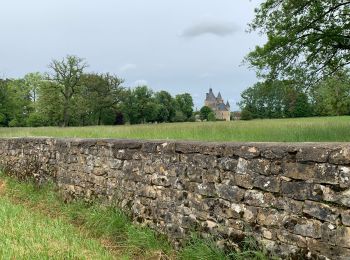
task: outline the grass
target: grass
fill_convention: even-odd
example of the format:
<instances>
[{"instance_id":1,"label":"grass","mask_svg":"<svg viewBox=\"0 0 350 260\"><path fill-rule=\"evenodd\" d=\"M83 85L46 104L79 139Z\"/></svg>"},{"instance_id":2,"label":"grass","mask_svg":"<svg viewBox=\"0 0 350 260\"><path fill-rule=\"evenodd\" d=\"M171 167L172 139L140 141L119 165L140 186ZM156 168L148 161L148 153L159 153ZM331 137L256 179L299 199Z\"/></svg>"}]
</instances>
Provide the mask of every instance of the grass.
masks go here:
<instances>
[{"instance_id":1,"label":"grass","mask_svg":"<svg viewBox=\"0 0 350 260\"><path fill-rule=\"evenodd\" d=\"M117 209L96 204L87 204L81 201L69 203L64 203L55 189L53 185L38 186L30 182L20 182L0 172L0 259L144 259L169 259L192 260L212 259L225 260L241 260L246 259L265 260L269 259L266 253L259 248L256 243L245 243L242 247L243 251L239 253L233 252L226 252L217 246L213 239L202 239L194 234L183 248L177 251L173 249L164 237L158 235L149 228L133 224L127 215Z\"/></svg>"},{"instance_id":2,"label":"grass","mask_svg":"<svg viewBox=\"0 0 350 260\"><path fill-rule=\"evenodd\" d=\"M0 240L0 259L24 258L29 259L136 259L145 259L162 254L172 255L173 251L169 243L149 228L133 225L128 216L114 208L100 206L96 204L90 205L80 201L67 204L63 202L57 192L49 184L39 188L32 183L20 183L1 174L0 179L1 186L0 201L0 232L2 236Z\"/></svg>"},{"instance_id":3,"label":"grass","mask_svg":"<svg viewBox=\"0 0 350 260\"><path fill-rule=\"evenodd\" d=\"M118 138L141 139L163 139L217 141L266 142L325 142L327 141L350 142L350 116L342 116L340 117L321 117L290 119L272 119L245 121L217 122L176 123L113 126L67 127L69 128L51 127L29 128L0 128L0 137L27 137L31 136L97 138Z\"/></svg>"}]
</instances>

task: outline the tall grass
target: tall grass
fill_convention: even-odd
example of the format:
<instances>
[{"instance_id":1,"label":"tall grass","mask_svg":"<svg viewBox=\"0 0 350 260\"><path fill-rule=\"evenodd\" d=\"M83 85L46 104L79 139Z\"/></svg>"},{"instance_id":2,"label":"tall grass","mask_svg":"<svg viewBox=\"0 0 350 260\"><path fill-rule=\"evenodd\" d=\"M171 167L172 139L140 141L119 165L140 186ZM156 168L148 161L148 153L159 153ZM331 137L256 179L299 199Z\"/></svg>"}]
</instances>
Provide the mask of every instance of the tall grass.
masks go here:
<instances>
[{"instance_id":1,"label":"tall grass","mask_svg":"<svg viewBox=\"0 0 350 260\"><path fill-rule=\"evenodd\" d=\"M64 203L53 185L44 185L39 187L33 183L27 182L23 183L11 178L0 172L0 259L169 259L192 260L212 259L225 260L241 260L245 259L268 260L268 255L255 243L244 243L241 252L227 252L219 247L212 238L203 239L196 235L192 235L185 246L176 252L163 236L157 234L149 228L133 224L128 216L116 208L102 206L98 204L87 204L81 201L69 203Z\"/></svg>"},{"instance_id":2,"label":"tall grass","mask_svg":"<svg viewBox=\"0 0 350 260\"><path fill-rule=\"evenodd\" d=\"M64 137L99 138L118 138L141 139L164 139L187 140L219 141L223 141L280 142L310 142L333 141L346 142L350 141L350 116L344 116L340 117L323 117L288 119L272 119L245 121L217 122L174 123L113 126L67 127L69 128L51 127L29 128L0 128L0 137L20 137L29 136Z\"/></svg>"},{"instance_id":3,"label":"tall grass","mask_svg":"<svg viewBox=\"0 0 350 260\"><path fill-rule=\"evenodd\" d=\"M172 248L165 238L148 228L133 225L129 217L118 209L97 204L89 204L79 201L65 204L52 185L44 185L39 188L33 183L20 183L0 173L0 183L4 183L0 197L0 223L3 223L3 218L16 225L0 226L0 234L8 234L7 243L14 246L2 248L0 238L0 255L15 256L17 251L23 251L23 258L32 258L38 250L38 255L45 257L39 259L47 259L46 254L54 254L54 249L46 248L48 236L52 233L52 244L59 247L57 259L111 259L117 256L110 252L117 252L118 259L133 259L141 256L145 258L161 254L172 255ZM42 227L43 231L42 237L38 227ZM14 245L19 244L19 248ZM83 254L79 254L81 250Z\"/></svg>"}]
</instances>

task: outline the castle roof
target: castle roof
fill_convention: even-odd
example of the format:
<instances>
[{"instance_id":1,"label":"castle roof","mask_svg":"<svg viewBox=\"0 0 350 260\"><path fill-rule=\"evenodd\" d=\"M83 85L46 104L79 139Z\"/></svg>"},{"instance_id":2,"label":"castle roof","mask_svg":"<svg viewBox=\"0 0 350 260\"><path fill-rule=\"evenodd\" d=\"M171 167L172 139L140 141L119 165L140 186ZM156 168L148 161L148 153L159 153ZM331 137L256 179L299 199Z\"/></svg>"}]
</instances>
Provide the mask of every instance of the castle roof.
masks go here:
<instances>
[{"instance_id":1,"label":"castle roof","mask_svg":"<svg viewBox=\"0 0 350 260\"><path fill-rule=\"evenodd\" d=\"M219 91L217 98L217 99L222 100L222 97L220 92Z\"/></svg>"},{"instance_id":2,"label":"castle roof","mask_svg":"<svg viewBox=\"0 0 350 260\"><path fill-rule=\"evenodd\" d=\"M209 91L209 93L207 93L206 98L206 100L215 100L216 99L214 94L212 90L212 88L210 88Z\"/></svg>"},{"instance_id":3,"label":"castle roof","mask_svg":"<svg viewBox=\"0 0 350 260\"><path fill-rule=\"evenodd\" d=\"M226 106L229 107L230 107L229 101L227 101Z\"/></svg>"},{"instance_id":4,"label":"castle roof","mask_svg":"<svg viewBox=\"0 0 350 260\"><path fill-rule=\"evenodd\" d=\"M217 107L219 111L227 111L228 110L225 104L223 103L219 103Z\"/></svg>"}]
</instances>

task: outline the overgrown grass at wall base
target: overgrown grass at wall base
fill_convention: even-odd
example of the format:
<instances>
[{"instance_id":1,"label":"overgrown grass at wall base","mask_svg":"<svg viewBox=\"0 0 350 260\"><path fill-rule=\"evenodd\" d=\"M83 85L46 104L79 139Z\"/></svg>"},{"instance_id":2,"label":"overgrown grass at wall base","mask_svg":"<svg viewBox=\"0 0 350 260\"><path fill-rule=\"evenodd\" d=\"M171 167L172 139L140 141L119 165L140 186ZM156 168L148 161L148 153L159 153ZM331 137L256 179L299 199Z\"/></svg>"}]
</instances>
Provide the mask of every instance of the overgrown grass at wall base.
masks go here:
<instances>
[{"instance_id":1,"label":"overgrown grass at wall base","mask_svg":"<svg viewBox=\"0 0 350 260\"><path fill-rule=\"evenodd\" d=\"M165 139L188 140L221 141L264 142L322 142L329 141L350 142L350 116L343 116L341 117L329 117L286 119L276 119L244 121L218 122L173 123L163 124L149 124L126 126L104 126L82 127L70 127L66 128L54 127L32 128L0 128L0 137L24 137L33 136L66 137L95 138L117 138L140 139Z\"/></svg>"},{"instance_id":2,"label":"overgrown grass at wall base","mask_svg":"<svg viewBox=\"0 0 350 260\"><path fill-rule=\"evenodd\" d=\"M57 238L54 234L53 242L58 248L58 259L74 259L78 258L99 259L108 259L119 258L132 259L137 256L152 257L160 252L171 255L172 251L170 244L163 238L159 236L153 231L147 228L134 226L128 217L117 209L96 204L90 205L81 201L65 203L53 189L53 185L44 185L39 188L32 183L19 183L1 174L0 178L5 187L0 199L5 202L0 206L4 208L0 213L0 219L8 217L10 222L15 222L15 226L2 227L2 234L9 234L8 243L17 244L13 241L19 241L21 248L8 247L7 251L2 250L2 255L15 255L17 250L22 250L25 257L35 256L37 249L39 255L51 254L56 257L54 249L44 248L40 251L41 244L45 245L46 236L57 233ZM78 255L80 251L84 252L88 250L92 251L90 255ZM42 238L38 229L42 225L43 233ZM80 232L84 235L81 239L75 232ZM18 217L13 220L9 217L15 217L21 215L24 217ZM86 241L88 248L79 239ZM64 243L57 239L62 237ZM95 239L90 242L88 238ZM32 247L36 249L31 253ZM47 235L44 230L49 231ZM12 237L10 233L15 233ZM96 251L96 256L92 254Z\"/></svg>"},{"instance_id":3,"label":"overgrown grass at wall base","mask_svg":"<svg viewBox=\"0 0 350 260\"><path fill-rule=\"evenodd\" d=\"M245 250L241 252L228 252L218 246L212 238L204 239L195 234L189 238L187 244L176 252L165 238L148 228L133 224L128 216L118 209L96 203L88 204L82 201L77 201L66 203L60 197L53 184L37 185L31 182L20 182L11 178L0 172L0 222L4 224L0 225L0 232L3 236L0 240L0 258L5 259L13 258L38 259L153 259L152 257L164 259L200 260L205 259L256 259L263 260L268 259L266 252L261 251L260 247L241 247Z\"/></svg>"}]
</instances>

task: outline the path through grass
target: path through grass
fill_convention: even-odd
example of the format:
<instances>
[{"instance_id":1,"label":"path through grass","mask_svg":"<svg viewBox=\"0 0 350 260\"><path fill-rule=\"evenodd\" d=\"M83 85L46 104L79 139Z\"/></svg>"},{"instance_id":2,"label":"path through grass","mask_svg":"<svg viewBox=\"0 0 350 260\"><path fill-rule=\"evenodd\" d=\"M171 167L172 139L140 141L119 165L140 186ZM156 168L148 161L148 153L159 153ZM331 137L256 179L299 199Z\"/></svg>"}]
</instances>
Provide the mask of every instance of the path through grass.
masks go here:
<instances>
[{"instance_id":1,"label":"path through grass","mask_svg":"<svg viewBox=\"0 0 350 260\"><path fill-rule=\"evenodd\" d=\"M99 138L118 138L141 139L165 139L188 140L219 141L266 142L314 142L329 141L350 142L350 116L343 116L341 117L322 117L291 119L277 119L242 121L220 122L171 123L163 124L152 124L125 126L107 126L73 127L64 128L56 127L28 128L0 128L0 137L20 137L31 136L64 137Z\"/></svg>"}]
</instances>

